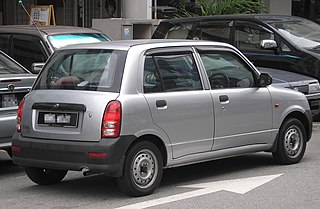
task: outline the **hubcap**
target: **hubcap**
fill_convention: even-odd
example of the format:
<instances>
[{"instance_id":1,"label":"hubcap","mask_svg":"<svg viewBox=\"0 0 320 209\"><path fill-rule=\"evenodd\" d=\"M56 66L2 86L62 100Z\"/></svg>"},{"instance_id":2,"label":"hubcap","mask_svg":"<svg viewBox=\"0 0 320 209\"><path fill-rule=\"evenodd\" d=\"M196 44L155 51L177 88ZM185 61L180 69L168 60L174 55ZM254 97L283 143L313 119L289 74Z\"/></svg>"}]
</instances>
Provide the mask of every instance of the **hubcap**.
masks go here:
<instances>
[{"instance_id":1,"label":"hubcap","mask_svg":"<svg viewBox=\"0 0 320 209\"><path fill-rule=\"evenodd\" d=\"M142 150L135 156L132 167L132 172L135 184L139 187L142 188L147 188L151 186L154 182L156 179L158 172L158 163L155 154L151 151L147 149L143 149L145 150Z\"/></svg>"},{"instance_id":2,"label":"hubcap","mask_svg":"<svg viewBox=\"0 0 320 209\"><path fill-rule=\"evenodd\" d=\"M285 147L285 151L286 151L289 157L293 158L297 157L300 153L302 148L302 136L300 128L294 125L287 129L287 131L285 135L285 139L284 143Z\"/></svg>"}]
</instances>

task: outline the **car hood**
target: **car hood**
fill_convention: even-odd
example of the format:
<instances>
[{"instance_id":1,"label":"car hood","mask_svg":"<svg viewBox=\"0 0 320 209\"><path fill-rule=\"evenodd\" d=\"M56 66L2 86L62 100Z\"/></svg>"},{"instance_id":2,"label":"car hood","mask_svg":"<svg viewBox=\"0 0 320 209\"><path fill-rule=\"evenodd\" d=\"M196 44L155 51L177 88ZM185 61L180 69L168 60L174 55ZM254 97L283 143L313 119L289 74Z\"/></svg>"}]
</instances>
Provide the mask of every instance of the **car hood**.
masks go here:
<instances>
[{"instance_id":1,"label":"car hood","mask_svg":"<svg viewBox=\"0 0 320 209\"><path fill-rule=\"evenodd\" d=\"M258 67L259 71L262 72L267 73L271 75L273 80L272 85L273 86L279 87L292 88L292 89L296 87L306 86L307 87L310 83L314 83L318 81L314 78L300 74L282 70L268 68Z\"/></svg>"}]
</instances>

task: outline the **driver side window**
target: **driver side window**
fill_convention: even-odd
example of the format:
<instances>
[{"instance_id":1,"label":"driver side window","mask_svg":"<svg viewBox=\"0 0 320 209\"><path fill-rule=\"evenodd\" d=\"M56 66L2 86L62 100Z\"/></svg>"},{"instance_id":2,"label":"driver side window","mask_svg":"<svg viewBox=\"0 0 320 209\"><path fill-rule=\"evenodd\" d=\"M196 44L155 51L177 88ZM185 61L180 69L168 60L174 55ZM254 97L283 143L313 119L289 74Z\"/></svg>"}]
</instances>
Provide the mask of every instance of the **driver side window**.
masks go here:
<instances>
[{"instance_id":1,"label":"driver side window","mask_svg":"<svg viewBox=\"0 0 320 209\"><path fill-rule=\"evenodd\" d=\"M206 71L211 85L211 89L232 88L247 88L255 86L255 82L254 75L252 71L246 64L231 53L227 52L199 52Z\"/></svg>"}]
</instances>

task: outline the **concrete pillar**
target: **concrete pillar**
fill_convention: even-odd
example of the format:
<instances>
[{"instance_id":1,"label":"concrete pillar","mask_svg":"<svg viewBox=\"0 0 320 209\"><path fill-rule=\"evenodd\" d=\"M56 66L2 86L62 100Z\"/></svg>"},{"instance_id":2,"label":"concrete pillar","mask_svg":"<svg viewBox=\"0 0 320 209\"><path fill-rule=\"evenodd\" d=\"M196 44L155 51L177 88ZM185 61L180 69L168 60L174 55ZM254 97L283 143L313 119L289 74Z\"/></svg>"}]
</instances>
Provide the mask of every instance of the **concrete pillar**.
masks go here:
<instances>
[{"instance_id":1,"label":"concrete pillar","mask_svg":"<svg viewBox=\"0 0 320 209\"><path fill-rule=\"evenodd\" d=\"M123 0L123 18L132 19L152 19L152 1L154 0Z\"/></svg>"},{"instance_id":2,"label":"concrete pillar","mask_svg":"<svg viewBox=\"0 0 320 209\"><path fill-rule=\"evenodd\" d=\"M292 0L263 0L263 2L265 2L269 14L278 15L291 15L292 7Z\"/></svg>"}]
</instances>

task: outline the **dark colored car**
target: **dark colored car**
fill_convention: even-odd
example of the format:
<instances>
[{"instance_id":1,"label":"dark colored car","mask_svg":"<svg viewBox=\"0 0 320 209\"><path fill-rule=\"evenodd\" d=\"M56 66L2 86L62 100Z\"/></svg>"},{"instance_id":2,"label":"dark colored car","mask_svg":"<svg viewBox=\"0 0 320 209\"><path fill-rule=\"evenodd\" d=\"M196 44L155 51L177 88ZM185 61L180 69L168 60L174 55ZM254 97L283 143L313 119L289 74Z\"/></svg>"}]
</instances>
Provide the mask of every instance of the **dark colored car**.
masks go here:
<instances>
[{"instance_id":1,"label":"dark colored car","mask_svg":"<svg viewBox=\"0 0 320 209\"><path fill-rule=\"evenodd\" d=\"M314 78L296 73L286 71L277 69L258 67L259 71L262 72L270 74L272 76L273 80L272 86L279 87L289 88L302 93L307 97L309 104L311 110L313 115L317 115L320 113L319 100L318 98L320 93L320 89L319 82Z\"/></svg>"},{"instance_id":2,"label":"dark colored car","mask_svg":"<svg viewBox=\"0 0 320 209\"><path fill-rule=\"evenodd\" d=\"M232 44L243 52L255 66L269 68L280 69L306 75L320 80L320 26L314 22L298 17L290 16L260 15L241 15L221 15L201 17L174 19L163 20L154 33L152 39L198 39L224 42ZM313 92L303 92L308 96L309 103L314 112L319 112L319 106L320 94L317 89ZM309 88L305 84L303 88ZM315 84L312 83L311 90ZM306 79L302 77L301 80Z\"/></svg>"},{"instance_id":3,"label":"dark colored car","mask_svg":"<svg viewBox=\"0 0 320 209\"><path fill-rule=\"evenodd\" d=\"M87 28L67 26L39 26L39 31L34 25L8 25L6 26L0 26L0 49L6 53L30 71L36 74L42 68L43 64L54 51L64 46L72 44L101 42L108 41L111 39L101 32L97 30Z\"/></svg>"},{"instance_id":4,"label":"dark colored car","mask_svg":"<svg viewBox=\"0 0 320 209\"><path fill-rule=\"evenodd\" d=\"M12 59L0 50L0 149L5 150L11 155L11 150L12 136L15 130L16 119L17 113L18 105L25 95L30 90L33 83L36 78L36 75L34 75Z\"/></svg>"}]
</instances>

